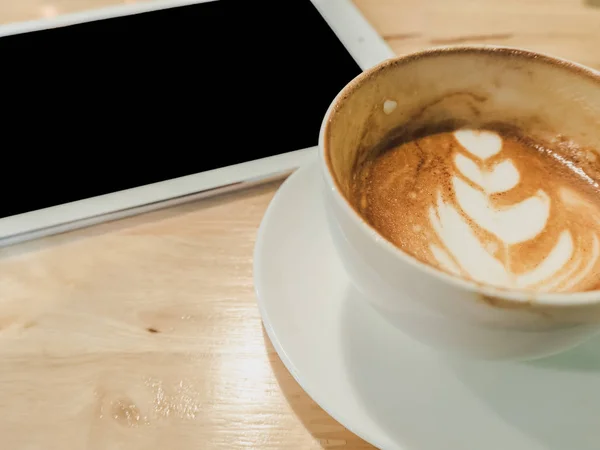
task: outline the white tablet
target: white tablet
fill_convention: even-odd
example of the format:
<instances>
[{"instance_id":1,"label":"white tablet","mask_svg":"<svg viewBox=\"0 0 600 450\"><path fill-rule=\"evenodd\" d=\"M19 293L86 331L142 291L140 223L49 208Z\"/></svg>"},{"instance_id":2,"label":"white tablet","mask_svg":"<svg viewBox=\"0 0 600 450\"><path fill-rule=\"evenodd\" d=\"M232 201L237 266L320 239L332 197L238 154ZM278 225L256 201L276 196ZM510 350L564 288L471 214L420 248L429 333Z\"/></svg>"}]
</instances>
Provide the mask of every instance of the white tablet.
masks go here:
<instances>
[{"instance_id":1,"label":"white tablet","mask_svg":"<svg viewBox=\"0 0 600 450\"><path fill-rule=\"evenodd\" d=\"M362 70L394 55L349 0L288 0L276 3L257 0L177 1L171 0L132 4L0 27L0 54L2 61L1 169L0 246L110 220L282 176L304 163L314 151L323 114L339 90Z\"/></svg>"}]
</instances>

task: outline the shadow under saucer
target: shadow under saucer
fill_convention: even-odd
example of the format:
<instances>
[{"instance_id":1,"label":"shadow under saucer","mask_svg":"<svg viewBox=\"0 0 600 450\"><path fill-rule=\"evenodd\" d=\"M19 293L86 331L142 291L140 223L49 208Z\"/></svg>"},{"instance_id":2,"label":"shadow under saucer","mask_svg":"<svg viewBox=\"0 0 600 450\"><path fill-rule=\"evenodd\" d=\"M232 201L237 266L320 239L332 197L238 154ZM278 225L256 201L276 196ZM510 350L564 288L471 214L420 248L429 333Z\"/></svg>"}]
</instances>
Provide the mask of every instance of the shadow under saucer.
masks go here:
<instances>
[{"instance_id":1,"label":"shadow under saucer","mask_svg":"<svg viewBox=\"0 0 600 450\"><path fill-rule=\"evenodd\" d=\"M294 379L277 354L263 326L263 337L269 357L269 361L276 379L288 403L307 431L318 441L322 448L335 448L340 447L359 450L371 450L375 448L348 430L334 419L309 397L298 383Z\"/></svg>"}]
</instances>

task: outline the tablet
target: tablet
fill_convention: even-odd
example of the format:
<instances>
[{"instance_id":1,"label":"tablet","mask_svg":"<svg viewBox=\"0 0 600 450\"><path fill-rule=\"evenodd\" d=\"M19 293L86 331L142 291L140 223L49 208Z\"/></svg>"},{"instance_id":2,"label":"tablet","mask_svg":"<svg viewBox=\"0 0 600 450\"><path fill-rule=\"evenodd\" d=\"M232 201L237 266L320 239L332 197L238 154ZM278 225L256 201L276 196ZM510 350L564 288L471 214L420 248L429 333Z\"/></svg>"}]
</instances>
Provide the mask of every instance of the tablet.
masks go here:
<instances>
[{"instance_id":1,"label":"tablet","mask_svg":"<svg viewBox=\"0 0 600 450\"><path fill-rule=\"evenodd\" d=\"M0 185L4 194L0 206L0 246L110 220L241 187L289 173L313 155L322 118L333 97L362 70L392 56L392 52L348 0L290 0L275 2L242 0L184 1L169 0L127 5L0 27L0 53L3 62L2 131L3 161Z\"/></svg>"}]
</instances>

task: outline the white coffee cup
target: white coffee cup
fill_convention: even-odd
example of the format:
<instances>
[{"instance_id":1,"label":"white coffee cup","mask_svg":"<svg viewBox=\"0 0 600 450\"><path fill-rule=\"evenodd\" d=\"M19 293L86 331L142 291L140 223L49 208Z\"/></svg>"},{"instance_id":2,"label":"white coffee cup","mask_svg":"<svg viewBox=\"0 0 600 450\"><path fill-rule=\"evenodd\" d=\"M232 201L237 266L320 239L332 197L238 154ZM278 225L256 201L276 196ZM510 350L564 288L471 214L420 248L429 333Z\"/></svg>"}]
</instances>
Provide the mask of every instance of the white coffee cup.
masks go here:
<instances>
[{"instance_id":1,"label":"white coffee cup","mask_svg":"<svg viewBox=\"0 0 600 450\"><path fill-rule=\"evenodd\" d=\"M592 69L564 60L523 50L488 46L463 46L432 49L388 60L358 76L339 93L327 112L321 128L319 142L319 162L324 181L324 199L332 239L348 274L354 285L374 308L406 334L437 349L468 356L490 359L528 359L549 355L572 347L590 337L600 329L600 290L562 294L519 291L479 284L454 276L423 263L404 252L383 237L358 214L349 201L350 178L357 157L378 143L393 130L415 120L426 126L429 121L459 120L466 123L497 121L518 126L533 137L559 136L568 138L587 148L600 150L600 74Z\"/></svg>"}]
</instances>

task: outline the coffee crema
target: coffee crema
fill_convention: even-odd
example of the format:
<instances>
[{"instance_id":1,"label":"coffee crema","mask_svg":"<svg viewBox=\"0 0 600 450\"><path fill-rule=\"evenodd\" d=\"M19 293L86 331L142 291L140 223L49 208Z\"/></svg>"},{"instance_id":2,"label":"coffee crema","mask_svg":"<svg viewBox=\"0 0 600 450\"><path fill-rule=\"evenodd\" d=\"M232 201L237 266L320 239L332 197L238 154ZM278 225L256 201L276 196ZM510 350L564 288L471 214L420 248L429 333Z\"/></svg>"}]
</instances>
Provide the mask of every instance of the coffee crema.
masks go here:
<instances>
[{"instance_id":1,"label":"coffee crema","mask_svg":"<svg viewBox=\"0 0 600 450\"><path fill-rule=\"evenodd\" d=\"M566 292L591 290L600 288L600 189L597 182L569 158L514 133L488 130L459 129L455 131L436 133L403 142L366 160L356 169L351 188L351 200L358 212L387 239L402 250L423 262L455 275L477 282L507 288L552 292ZM579 152L588 164L595 163L596 152Z\"/></svg>"}]
</instances>

